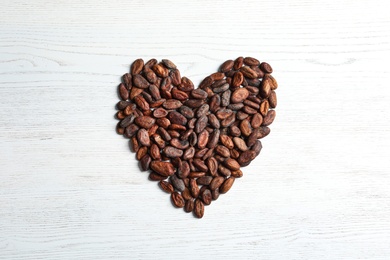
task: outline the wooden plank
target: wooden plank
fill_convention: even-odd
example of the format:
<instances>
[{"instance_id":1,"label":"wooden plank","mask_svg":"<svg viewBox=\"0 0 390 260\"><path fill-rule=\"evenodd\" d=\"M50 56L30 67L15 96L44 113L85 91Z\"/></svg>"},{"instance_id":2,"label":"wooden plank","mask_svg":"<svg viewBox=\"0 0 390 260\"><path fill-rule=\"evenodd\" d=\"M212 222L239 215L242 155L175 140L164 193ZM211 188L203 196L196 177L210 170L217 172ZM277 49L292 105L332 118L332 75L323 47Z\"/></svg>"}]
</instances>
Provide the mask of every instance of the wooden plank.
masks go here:
<instances>
[{"instance_id":1,"label":"wooden plank","mask_svg":"<svg viewBox=\"0 0 390 260\"><path fill-rule=\"evenodd\" d=\"M390 259L390 221L389 160L390 136L389 91L390 23L385 1L327 1L322 3L311 1L146 1L20 1L2 1L0 14L0 259L321 259ZM117 101L116 87L122 74L128 71L130 63L137 58L169 58L177 64L183 75L190 77L197 84L207 75L215 71L224 60L242 55L255 57L270 63L279 82L277 116L269 136L263 140L263 151L256 161L244 169L244 177L236 181L233 188L206 209L205 216L201 221L171 206L168 197L140 171L126 140L115 133L114 105Z\"/></svg>"}]
</instances>

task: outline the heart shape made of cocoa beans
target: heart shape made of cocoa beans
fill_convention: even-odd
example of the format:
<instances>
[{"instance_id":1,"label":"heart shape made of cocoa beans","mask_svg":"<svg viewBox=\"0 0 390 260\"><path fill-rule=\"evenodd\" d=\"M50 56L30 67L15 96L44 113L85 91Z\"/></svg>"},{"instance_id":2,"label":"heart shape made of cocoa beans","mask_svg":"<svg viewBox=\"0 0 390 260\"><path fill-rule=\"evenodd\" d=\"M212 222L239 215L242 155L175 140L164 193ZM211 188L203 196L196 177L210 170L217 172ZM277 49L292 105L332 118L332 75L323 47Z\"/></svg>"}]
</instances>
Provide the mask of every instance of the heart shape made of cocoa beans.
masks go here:
<instances>
[{"instance_id":1,"label":"heart shape made of cocoa beans","mask_svg":"<svg viewBox=\"0 0 390 260\"><path fill-rule=\"evenodd\" d=\"M145 62L141 59L135 60L130 68L130 72L123 75L118 91L121 100L117 105L118 133L129 139L142 171L150 171L149 179L158 182L164 192L170 193L172 202L175 207L184 208L185 212L193 212L196 217L202 218L204 214L204 207L231 188L236 178L244 176L241 169L258 156L262 148L261 139L270 133L269 125L274 121L277 101L275 91L278 85L272 75L272 68L269 64L250 57L239 57L234 60L227 60L220 66L219 71L207 76L196 90L190 79L181 76L180 72L172 61L164 59L159 63L155 58Z\"/></svg>"}]
</instances>

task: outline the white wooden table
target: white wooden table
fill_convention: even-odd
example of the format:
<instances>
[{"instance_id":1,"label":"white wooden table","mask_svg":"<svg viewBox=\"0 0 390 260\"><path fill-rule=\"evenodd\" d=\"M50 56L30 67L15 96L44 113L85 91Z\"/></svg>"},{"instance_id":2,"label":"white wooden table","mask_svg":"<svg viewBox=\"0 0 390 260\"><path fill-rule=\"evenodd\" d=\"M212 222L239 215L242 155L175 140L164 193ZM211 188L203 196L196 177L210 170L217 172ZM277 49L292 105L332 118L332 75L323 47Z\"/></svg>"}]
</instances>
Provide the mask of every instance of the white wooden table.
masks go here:
<instances>
[{"instance_id":1,"label":"white wooden table","mask_svg":"<svg viewBox=\"0 0 390 260\"><path fill-rule=\"evenodd\" d=\"M0 259L332 259L390 259L390 100L389 96L390 20L386 1L254 1L53 1L1 0L0 16ZM198 84L203 77L216 70L221 61L242 56L253 56L270 63L279 82L277 116L270 135L263 140L263 149L256 161L244 169L244 177L237 180L231 191L206 208L205 218L199 220L172 207L168 195L164 193L140 171L125 139L115 133L114 105L117 101L116 87L122 74L128 71L130 63L137 58L169 58L177 64L182 73Z\"/></svg>"}]
</instances>

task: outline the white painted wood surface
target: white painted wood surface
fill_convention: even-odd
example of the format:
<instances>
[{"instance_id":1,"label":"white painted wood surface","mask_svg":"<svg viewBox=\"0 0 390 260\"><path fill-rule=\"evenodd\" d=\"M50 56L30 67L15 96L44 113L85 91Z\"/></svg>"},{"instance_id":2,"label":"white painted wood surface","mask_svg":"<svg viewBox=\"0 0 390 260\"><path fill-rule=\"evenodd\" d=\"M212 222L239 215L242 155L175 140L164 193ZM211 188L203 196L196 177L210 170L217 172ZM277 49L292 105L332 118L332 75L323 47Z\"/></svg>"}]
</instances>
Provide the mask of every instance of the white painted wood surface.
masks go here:
<instances>
[{"instance_id":1,"label":"white painted wood surface","mask_svg":"<svg viewBox=\"0 0 390 260\"><path fill-rule=\"evenodd\" d=\"M0 0L0 259L364 259L390 259L390 253L390 100L389 96L390 20L386 1L333 0L329 1L142 1L52 1ZM257 57L270 63L279 82L277 116L270 135L263 140L263 150L257 161L244 169L244 177L236 181L231 191L206 208L205 218L199 220L170 205L169 196L164 193L140 171L125 139L115 133L114 105L117 101L116 86L135 58L170 58L178 65L183 75L190 77L197 84L223 61L240 55Z\"/></svg>"}]
</instances>

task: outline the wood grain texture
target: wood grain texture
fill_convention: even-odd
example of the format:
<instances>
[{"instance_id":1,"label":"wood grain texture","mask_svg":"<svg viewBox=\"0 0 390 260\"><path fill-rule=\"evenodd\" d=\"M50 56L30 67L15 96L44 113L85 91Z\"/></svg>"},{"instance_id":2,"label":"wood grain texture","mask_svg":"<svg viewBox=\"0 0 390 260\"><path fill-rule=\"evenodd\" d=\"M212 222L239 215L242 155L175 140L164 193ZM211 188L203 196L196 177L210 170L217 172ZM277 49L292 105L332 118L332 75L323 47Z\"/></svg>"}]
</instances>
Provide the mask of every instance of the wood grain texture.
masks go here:
<instances>
[{"instance_id":1,"label":"wood grain texture","mask_svg":"<svg viewBox=\"0 0 390 260\"><path fill-rule=\"evenodd\" d=\"M388 152L390 147L390 101L389 94L390 20L385 1L322 1L203 1L51 1L1 0L0 16L0 259L390 259L390 165ZM125 139L115 133L114 105L117 101L116 88L122 74L128 71L130 63L137 58L169 58L177 64L183 75L190 77L197 85L203 77L216 70L221 61L242 55L257 57L272 64L275 77L279 80L277 117L271 128L271 133L263 142L263 151L254 163L244 169L244 177L236 181L232 189L206 209L204 218L199 220L172 207L167 196L140 171Z\"/></svg>"}]
</instances>

